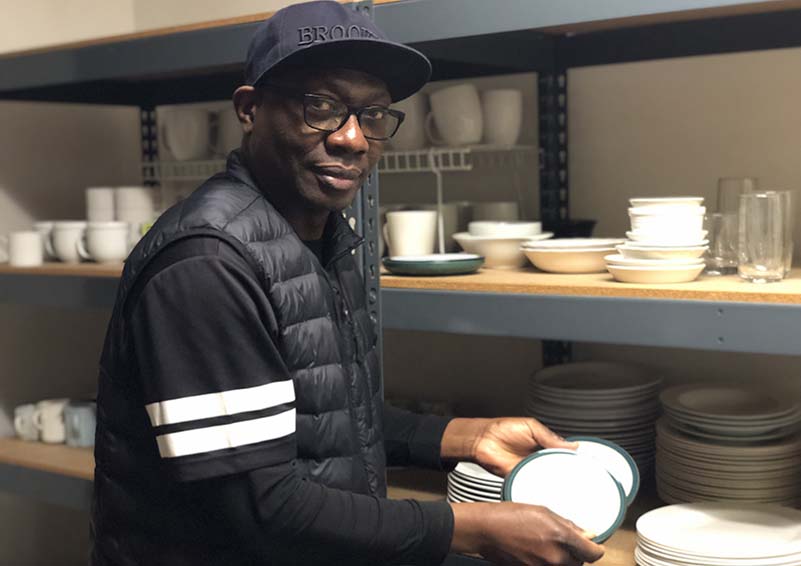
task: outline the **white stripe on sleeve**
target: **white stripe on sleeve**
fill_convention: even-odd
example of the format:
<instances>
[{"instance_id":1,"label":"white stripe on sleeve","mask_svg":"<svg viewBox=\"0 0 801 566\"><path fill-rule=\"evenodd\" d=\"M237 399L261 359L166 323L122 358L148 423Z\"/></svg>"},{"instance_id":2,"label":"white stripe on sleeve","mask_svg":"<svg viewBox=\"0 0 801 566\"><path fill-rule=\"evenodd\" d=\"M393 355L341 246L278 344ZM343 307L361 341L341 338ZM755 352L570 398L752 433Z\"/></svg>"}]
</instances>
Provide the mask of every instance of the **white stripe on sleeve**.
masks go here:
<instances>
[{"instance_id":1,"label":"white stripe on sleeve","mask_svg":"<svg viewBox=\"0 0 801 566\"><path fill-rule=\"evenodd\" d=\"M295 394L292 380L286 380L253 387L192 396L151 403L145 406L153 427L168 425L191 421L238 414L246 412L266 409L295 401Z\"/></svg>"},{"instance_id":2,"label":"white stripe on sleeve","mask_svg":"<svg viewBox=\"0 0 801 566\"><path fill-rule=\"evenodd\" d=\"M295 432L296 426L296 410L292 409L281 413L267 417L161 435L156 438L162 459L204 453L277 439L287 436Z\"/></svg>"}]
</instances>

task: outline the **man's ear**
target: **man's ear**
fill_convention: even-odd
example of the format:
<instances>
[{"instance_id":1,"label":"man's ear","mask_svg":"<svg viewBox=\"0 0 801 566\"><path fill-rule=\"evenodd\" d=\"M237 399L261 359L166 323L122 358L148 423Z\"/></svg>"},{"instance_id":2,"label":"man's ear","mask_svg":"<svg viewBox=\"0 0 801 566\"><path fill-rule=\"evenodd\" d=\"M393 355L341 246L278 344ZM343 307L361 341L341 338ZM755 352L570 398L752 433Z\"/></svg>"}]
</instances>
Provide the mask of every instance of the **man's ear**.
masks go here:
<instances>
[{"instance_id":1,"label":"man's ear","mask_svg":"<svg viewBox=\"0 0 801 566\"><path fill-rule=\"evenodd\" d=\"M256 107L259 101L259 97L255 87L248 85L244 85L237 88L233 95L233 102L235 110L239 120L242 125L244 134L252 132L254 125Z\"/></svg>"}]
</instances>

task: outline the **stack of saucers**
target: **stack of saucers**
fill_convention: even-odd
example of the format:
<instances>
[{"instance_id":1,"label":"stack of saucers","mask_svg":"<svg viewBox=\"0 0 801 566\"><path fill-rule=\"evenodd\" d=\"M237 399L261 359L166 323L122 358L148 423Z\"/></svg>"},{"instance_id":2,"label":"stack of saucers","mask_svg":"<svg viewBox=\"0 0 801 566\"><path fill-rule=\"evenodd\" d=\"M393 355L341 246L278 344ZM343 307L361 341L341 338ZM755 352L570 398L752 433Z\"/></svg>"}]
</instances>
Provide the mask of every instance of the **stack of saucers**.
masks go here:
<instances>
[{"instance_id":1,"label":"stack of saucers","mask_svg":"<svg viewBox=\"0 0 801 566\"><path fill-rule=\"evenodd\" d=\"M461 461L448 475L447 498L449 502L494 502L501 501L504 479L494 475L475 464Z\"/></svg>"},{"instance_id":2,"label":"stack of saucers","mask_svg":"<svg viewBox=\"0 0 801 566\"><path fill-rule=\"evenodd\" d=\"M717 503L694 503L665 506L646 513L636 521L637 545L635 552L636 563L641 566L789 566L801 564L801 512L774 505L748 505Z\"/></svg>"},{"instance_id":3,"label":"stack of saucers","mask_svg":"<svg viewBox=\"0 0 801 566\"><path fill-rule=\"evenodd\" d=\"M645 368L625 364L598 362L584 362L549 367L534 374L530 380L525 412L563 436L591 436L603 438L614 442L630 453L642 475L647 476L653 469L655 449L654 440L655 436L654 423L659 414L658 396L662 379Z\"/></svg>"},{"instance_id":4,"label":"stack of saucers","mask_svg":"<svg viewBox=\"0 0 801 566\"><path fill-rule=\"evenodd\" d=\"M642 198L630 199L629 215L632 229L627 234L628 242L616 247L619 253L605 257L607 268L617 280L632 283L676 283L694 281L704 269L703 255L707 248L706 231L702 229L705 211L702 197L678 197L674 198Z\"/></svg>"},{"instance_id":5,"label":"stack of saucers","mask_svg":"<svg viewBox=\"0 0 801 566\"><path fill-rule=\"evenodd\" d=\"M657 488L661 498L667 502L726 501L741 503L775 503L792 506L801 503L801 479L797 471L801 465L801 405L796 399L771 394L760 389L738 385L696 384L669 388L660 396L664 410L664 416L657 425Z\"/></svg>"}]
</instances>

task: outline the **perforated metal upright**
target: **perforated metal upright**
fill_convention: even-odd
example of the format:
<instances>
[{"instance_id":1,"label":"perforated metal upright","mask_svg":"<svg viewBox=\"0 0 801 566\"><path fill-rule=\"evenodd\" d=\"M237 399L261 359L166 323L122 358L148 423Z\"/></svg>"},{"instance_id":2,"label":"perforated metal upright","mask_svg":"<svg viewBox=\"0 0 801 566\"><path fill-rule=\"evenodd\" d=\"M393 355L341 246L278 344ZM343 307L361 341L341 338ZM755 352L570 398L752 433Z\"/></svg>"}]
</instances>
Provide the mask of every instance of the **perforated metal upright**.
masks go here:
<instances>
[{"instance_id":1,"label":"perforated metal upright","mask_svg":"<svg viewBox=\"0 0 801 566\"><path fill-rule=\"evenodd\" d=\"M540 216L545 230L554 231L560 223L569 220L569 189L567 131L567 69L559 65L554 56L554 61L550 68L542 71L538 75L539 158L540 200ZM543 365L547 366L566 363L572 360L572 345L568 342L544 340L542 344Z\"/></svg>"}]
</instances>

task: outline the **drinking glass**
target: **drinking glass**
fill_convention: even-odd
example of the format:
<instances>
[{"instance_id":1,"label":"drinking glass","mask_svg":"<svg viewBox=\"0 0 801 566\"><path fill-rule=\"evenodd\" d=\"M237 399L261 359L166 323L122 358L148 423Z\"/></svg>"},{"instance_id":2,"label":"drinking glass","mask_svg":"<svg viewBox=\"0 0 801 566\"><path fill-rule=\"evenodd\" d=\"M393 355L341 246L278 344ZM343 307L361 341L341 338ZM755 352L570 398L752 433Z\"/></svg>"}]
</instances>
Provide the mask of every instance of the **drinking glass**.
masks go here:
<instances>
[{"instance_id":1,"label":"drinking glass","mask_svg":"<svg viewBox=\"0 0 801 566\"><path fill-rule=\"evenodd\" d=\"M717 207L715 211L719 213L737 215L739 211L740 201L740 195L757 191L759 183L757 178L747 177L723 177L718 179L717 198Z\"/></svg>"},{"instance_id":2,"label":"drinking glass","mask_svg":"<svg viewBox=\"0 0 801 566\"><path fill-rule=\"evenodd\" d=\"M784 265L785 277L789 274L791 270L794 250L793 234L794 226L794 202L793 191L778 191L784 202Z\"/></svg>"},{"instance_id":3,"label":"drinking glass","mask_svg":"<svg viewBox=\"0 0 801 566\"><path fill-rule=\"evenodd\" d=\"M756 283L763 283L782 280L785 273L785 212L786 196L777 191L747 193L740 195L739 222L739 259L738 272L741 278Z\"/></svg>"},{"instance_id":4,"label":"drinking glass","mask_svg":"<svg viewBox=\"0 0 801 566\"><path fill-rule=\"evenodd\" d=\"M706 215L706 227L708 234L709 246L707 252L705 273L709 275L725 275L737 273L738 259L738 213L723 213L717 212Z\"/></svg>"}]
</instances>

